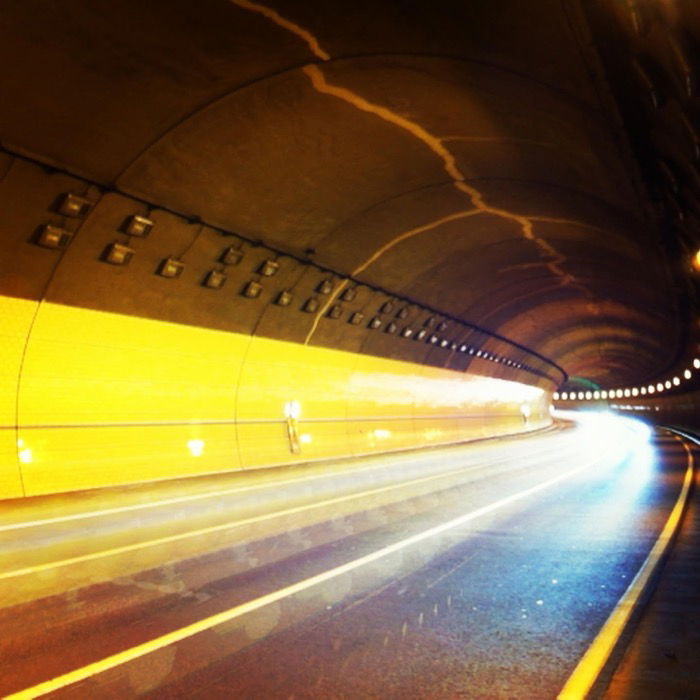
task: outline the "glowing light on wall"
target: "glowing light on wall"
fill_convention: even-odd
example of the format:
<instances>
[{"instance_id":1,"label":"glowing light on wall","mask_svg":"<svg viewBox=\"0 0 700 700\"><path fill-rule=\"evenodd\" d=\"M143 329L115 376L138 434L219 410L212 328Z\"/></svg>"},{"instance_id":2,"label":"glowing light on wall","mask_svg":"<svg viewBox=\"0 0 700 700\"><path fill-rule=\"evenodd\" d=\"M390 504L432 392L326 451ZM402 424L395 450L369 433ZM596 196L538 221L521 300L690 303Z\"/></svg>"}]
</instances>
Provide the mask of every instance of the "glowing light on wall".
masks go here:
<instances>
[{"instance_id":1,"label":"glowing light on wall","mask_svg":"<svg viewBox=\"0 0 700 700\"><path fill-rule=\"evenodd\" d=\"M187 446L190 452L194 457L198 457L202 455L204 450L205 445L205 441L200 439L192 439L188 441Z\"/></svg>"},{"instance_id":2,"label":"glowing light on wall","mask_svg":"<svg viewBox=\"0 0 700 700\"><path fill-rule=\"evenodd\" d=\"M25 446L24 440L19 439L17 444L18 446L18 456L20 463L27 464L32 462L33 458L32 450Z\"/></svg>"},{"instance_id":3,"label":"glowing light on wall","mask_svg":"<svg viewBox=\"0 0 700 700\"><path fill-rule=\"evenodd\" d=\"M284 414L285 418L290 418L295 420L299 420L301 413L301 406L300 402L296 400L287 401L284 406Z\"/></svg>"},{"instance_id":4,"label":"glowing light on wall","mask_svg":"<svg viewBox=\"0 0 700 700\"><path fill-rule=\"evenodd\" d=\"M687 380L691 379L692 376L692 372L688 369L687 368L684 372L684 378Z\"/></svg>"}]
</instances>

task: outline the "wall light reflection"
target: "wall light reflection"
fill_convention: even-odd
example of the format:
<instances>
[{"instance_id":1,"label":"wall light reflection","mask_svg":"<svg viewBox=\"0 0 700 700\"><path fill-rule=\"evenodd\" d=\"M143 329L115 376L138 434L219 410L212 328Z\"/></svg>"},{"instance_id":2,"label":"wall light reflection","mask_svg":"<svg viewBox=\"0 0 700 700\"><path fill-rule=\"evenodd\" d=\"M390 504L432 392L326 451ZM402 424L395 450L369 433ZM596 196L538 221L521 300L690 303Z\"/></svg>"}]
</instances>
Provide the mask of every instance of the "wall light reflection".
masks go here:
<instances>
[{"instance_id":1,"label":"wall light reflection","mask_svg":"<svg viewBox=\"0 0 700 700\"><path fill-rule=\"evenodd\" d=\"M188 441L187 446L191 454L195 457L201 456L204 450L205 445L205 441L200 439L192 439Z\"/></svg>"}]
</instances>

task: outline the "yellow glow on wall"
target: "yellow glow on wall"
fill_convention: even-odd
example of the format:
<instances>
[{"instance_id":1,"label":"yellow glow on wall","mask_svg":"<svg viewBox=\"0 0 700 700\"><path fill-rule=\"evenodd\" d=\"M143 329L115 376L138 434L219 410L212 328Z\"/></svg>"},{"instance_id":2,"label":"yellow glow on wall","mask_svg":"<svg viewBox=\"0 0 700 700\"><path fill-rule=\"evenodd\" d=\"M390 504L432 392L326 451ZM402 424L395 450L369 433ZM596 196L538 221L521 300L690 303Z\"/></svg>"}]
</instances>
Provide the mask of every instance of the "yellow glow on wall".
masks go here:
<instances>
[{"instance_id":1,"label":"yellow glow on wall","mask_svg":"<svg viewBox=\"0 0 700 700\"><path fill-rule=\"evenodd\" d=\"M32 450L25 446L24 440L20 439L17 442L18 451L18 455L19 461L23 464L27 464L32 462Z\"/></svg>"},{"instance_id":2,"label":"yellow glow on wall","mask_svg":"<svg viewBox=\"0 0 700 700\"><path fill-rule=\"evenodd\" d=\"M5 326L0 407L4 430L0 430L0 498L24 494L30 495L256 467L453 442L549 425L548 394L536 387L406 362L257 337L47 303L31 303L0 297L0 308L16 315L11 334ZM519 407L526 402L533 413L526 427Z\"/></svg>"}]
</instances>

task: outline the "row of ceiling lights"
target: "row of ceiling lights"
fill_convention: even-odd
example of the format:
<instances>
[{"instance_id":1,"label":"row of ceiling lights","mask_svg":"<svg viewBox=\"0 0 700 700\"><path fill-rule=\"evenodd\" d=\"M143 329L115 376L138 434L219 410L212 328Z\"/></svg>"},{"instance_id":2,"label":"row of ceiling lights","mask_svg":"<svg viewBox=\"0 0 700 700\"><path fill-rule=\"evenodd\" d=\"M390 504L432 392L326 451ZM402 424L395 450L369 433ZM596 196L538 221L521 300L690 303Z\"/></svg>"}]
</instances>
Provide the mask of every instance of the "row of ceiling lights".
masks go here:
<instances>
[{"instance_id":1,"label":"row of ceiling lights","mask_svg":"<svg viewBox=\"0 0 700 700\"><path fill-rule=\"evenodd\" d=\"M683 371L682 377L676 376L671 379L641 387L610 389L612 390L605 390L569 392L555 392L552 399L563 401L602 400L634 397L658 394L676 387L680 386L683 380L687 381L692 378L693 374L689 367ZM695 358L692 364L695 369L700 369L700 358Z\"/></svg>"}]
</instances>

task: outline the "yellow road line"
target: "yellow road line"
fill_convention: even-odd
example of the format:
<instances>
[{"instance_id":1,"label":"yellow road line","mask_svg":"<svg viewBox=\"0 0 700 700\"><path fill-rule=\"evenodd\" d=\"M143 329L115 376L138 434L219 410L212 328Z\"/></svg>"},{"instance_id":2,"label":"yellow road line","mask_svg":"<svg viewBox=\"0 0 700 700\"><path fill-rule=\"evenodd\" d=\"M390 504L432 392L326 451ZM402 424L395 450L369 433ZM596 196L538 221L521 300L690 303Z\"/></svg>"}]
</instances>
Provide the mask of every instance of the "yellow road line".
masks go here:
<instances>
[{"instance_id":1,"label":"yellow road line","mask_svg":"<svg viewBox=\"0 0 700 700\"><path fill-rule=\"evenodd\" d=\"M594 684L608 660L641 596L669 546L681 519L687 500L694 473L694 462L691 450L683 442L683 446L687 453L687 467L682 488L675 505L662 531L645 561L592 643L576 667L558 696L558 700L578 700L585 697Z\"/></svg>"},{"instance_id":2,"label":"yellow road line","mask_svg":"<svg viewBox=\"0 0 700 700\"><path fill-rule=\"evenodd\" d=\"M60 689L126 663L237 618L251 612L371 563L403 549L465 524L470 521L511 504L564 481L597 463L598 459L535 485L534 486L441 524L347 563L237 606L156 638L8 696L7 700L34 698Z\"/></svg>"},{"instance_id":3,"label":"yellow road line","mask_svg":"<svg viewBox=\"0 0 700 700\"><path fill-rule=\"evenodd\" d=\"M56 561L44 563L0 573L0 581L25 575L33 574L64 566L83 563L114 555L122 554L195 537L207 535L233 528L237 528L307 511L379 494L396 489L412 486L453 476L482 468L483 465L471 465L457 469L389 485L304 505L239 520L168 536L122 546Z\"/></svg>"}]
</instances>

